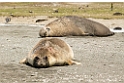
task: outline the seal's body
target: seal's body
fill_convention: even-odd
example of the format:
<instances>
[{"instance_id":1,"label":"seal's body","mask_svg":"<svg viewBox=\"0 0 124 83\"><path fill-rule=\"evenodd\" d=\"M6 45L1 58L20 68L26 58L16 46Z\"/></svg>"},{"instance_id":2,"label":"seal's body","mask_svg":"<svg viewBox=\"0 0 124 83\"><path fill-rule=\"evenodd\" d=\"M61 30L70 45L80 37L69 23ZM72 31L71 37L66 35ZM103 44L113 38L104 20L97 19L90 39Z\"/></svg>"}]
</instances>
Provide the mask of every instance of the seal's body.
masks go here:
<instances>
[{"instance_id":1,"label":"seal's body","mask_svg":"<svg viewBox=\"0 0 124 83\"><path fill-rule=\"evenodd\" d=\"M99 23L88 19L76 16L63 16L65 17L61 17L56 20L55 20L52 22L51 22L44 27L42 27L39 33L39 34L41 37L54 36L90 36L88 35L93 36L98 36L103 37L113 35L114 33L110 31L107 27L102 24Z\"/></svg>"},{"instance_id":2,"label":"seal's body","mask_svg":"<svg viewBox=\"0 0 124 83\"><path fill-rule=\"evenodd\" d=\"M75 58L74 57L73 51L72 51L71 47L62 40L57 38L45 38L43 39L39 42L36 45L29 53L28 57L24 59L21 61L20 62L20 63L29 64L34 67L48 67L56 65L68 65L77 64L81 64L71 59Z\"/></svg>"}]
</instances>

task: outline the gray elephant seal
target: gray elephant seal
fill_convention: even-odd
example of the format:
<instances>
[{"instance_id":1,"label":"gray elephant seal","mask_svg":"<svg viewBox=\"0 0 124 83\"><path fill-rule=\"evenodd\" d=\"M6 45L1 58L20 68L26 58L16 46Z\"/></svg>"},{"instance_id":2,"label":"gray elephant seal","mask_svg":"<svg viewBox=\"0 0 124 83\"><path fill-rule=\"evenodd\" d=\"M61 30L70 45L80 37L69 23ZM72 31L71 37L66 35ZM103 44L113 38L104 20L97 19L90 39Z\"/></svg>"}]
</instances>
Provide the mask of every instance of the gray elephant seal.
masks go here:
<instances>
[{"instance_id":1,"label":"gray elephant seal","mask_svg":"<svg viewBox=\"0 0 124 83\"><path fill-rule=\"evenodd\" d=\"M45 38L41 40L40 40L32 50L30 51L28 56L22 60L21 59L20 63L25 64L29 64L34 67L38 68L42 67L40 68L44 67L43 68L52 66L56 65L60 66L58 65L68 65L77 64L81 64L73 60L74 59L74 55L72 50L71 47L62 40L57 38Z\"/></svg>"},{"instance_id":2,"label":"gray elephant seal","mask_svg":"<svg viewBox=\"0 0 124 83\"><path fill-rule=\"evenodd\" d=\"M108 28L102 24L99 23L88 19L76 16L63 16L65 17L61 17L56 20L55 20L52 22L51 22L44 27L43 26L39 32L39 34L41 37L56 36L90 36L88 35L93 36L97 36L101 37L110 36L114 34L114 32L112 32L108 29L110 28Z\"/></svg>"}]
</instances>

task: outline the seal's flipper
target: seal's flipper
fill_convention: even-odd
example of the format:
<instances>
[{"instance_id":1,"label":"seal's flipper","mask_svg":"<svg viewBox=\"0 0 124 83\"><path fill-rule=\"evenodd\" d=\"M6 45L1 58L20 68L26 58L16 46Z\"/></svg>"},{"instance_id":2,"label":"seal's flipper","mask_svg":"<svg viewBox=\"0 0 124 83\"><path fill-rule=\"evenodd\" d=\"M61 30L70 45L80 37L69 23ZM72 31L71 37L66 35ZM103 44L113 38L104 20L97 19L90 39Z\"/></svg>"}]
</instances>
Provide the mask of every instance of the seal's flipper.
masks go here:
<instances>
[{"instance_id":1,"label":"seal's flipper","mask_svg":"<svg viewBox=\"0 0 124 83\"><path fill-rule=\"evenodd\" d=\"M18 63L22 64L26 64L27 63L27 59L25 58L23 59Z\"/></svg>"}]
</instances>

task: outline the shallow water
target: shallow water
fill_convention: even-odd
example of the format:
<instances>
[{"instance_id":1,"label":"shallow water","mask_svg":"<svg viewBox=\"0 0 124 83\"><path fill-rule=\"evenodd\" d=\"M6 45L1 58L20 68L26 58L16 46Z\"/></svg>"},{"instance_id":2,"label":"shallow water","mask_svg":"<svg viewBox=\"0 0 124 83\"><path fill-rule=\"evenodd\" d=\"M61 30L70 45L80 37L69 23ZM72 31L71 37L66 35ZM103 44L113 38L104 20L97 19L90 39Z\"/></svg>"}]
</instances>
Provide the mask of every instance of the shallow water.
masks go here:
<instances>
[{"instance_id":1,"label":"shallow water","mask_svg":"<svg viewBox=\"0 0 124 83\"><path fill-rule=\"evenodd\" d=\"M118 33L120 32L124 32L124 28L121 29L123 30L115 30L112 28L110 28L110 31Z\"/></svg>"}]
</instances>

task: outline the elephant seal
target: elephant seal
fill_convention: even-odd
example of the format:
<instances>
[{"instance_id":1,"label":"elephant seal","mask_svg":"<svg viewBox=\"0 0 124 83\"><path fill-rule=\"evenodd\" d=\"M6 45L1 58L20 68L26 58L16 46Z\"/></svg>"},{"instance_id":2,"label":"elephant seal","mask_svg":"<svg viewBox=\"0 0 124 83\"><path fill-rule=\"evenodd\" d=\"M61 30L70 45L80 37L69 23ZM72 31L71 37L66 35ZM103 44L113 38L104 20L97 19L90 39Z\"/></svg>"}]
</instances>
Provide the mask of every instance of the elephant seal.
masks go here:
<instances>
[{"instance_id":1,"label":"elephant seal","mask_svg":"<svg viewBox=\"0 0 124 83\"><path fill-rule=\"evenodd\" d=\"M53 21L48 24L40 29L39 34L39 36L43 37L54 36L97 36L101 37L110 36L114 34L114 32L111 32L107 27L100 23L84 18L76 16L63 16L65 17L61 17L56 20Z\"/></svg>"},{"instance_id":2,"label":"elephant seal","mask_svg":"<svg viewBox=\"0 0 124 83\"><path fill-rule=\"evenodd\" d=\"M60 39L56 38L43 38L45 39L41 39L29 53L27 57L20 61L20 63L24 64L28 64L32 66L32 67L39 68L44 68L52 66L69 65L76 64L80 64L80 63L73 60L74 58L73 50L71 48L67 43Z\"/></svg>"}]
</instances>

